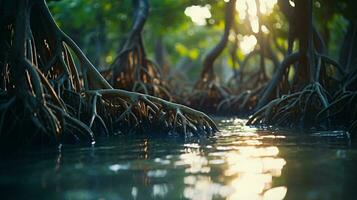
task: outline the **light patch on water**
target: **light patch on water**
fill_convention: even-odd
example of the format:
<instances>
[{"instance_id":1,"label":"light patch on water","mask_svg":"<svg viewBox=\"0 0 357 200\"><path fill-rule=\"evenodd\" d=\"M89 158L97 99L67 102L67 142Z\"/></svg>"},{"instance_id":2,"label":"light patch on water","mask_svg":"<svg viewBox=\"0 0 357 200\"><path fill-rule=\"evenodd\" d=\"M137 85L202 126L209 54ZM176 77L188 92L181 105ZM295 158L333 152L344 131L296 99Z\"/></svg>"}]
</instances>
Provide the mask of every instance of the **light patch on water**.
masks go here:
<instances>
[{"instance_id":1,"label":"light patch on water","mask_svg":"<svg viewBox=\"0 0 357 200\"><path fill-rule=\"evenodd\" d=\"M209 160L209 164L212 165L220 165L225 163L226 162L222 159L217 159L213 160Z\"/></svg>"},{"instance_id":2,"label":"light patch on water","mask_svg":"<svg viewBox=\"0 0 357 200\"><path fill-rule=\"evenodd\" d=\"M239 147L233 146L220 146L216 147L216 150L223 151L232 150L237 148Z\"/></svg>"},{"instance_id":3,"label":"light patch on water","mask_svg":"<svg viewBox=\"0 0 357 200\"><path fill-rule=\"evenodd\" d=\"M152 191L152 195L153 197L157 197L164 198L167 194L169 190L168 189L167 185L165 184L157 184L153 185Z\"/></svg>"},{"instance_id":4,"label":"light patch on water","mask_svg":"<svg viewBox=\"0 0 357 200\"><path fill-rule=\"evenodd\" d=\"M226 130L221 130L221 132L217 134L219 134L219 136L225 137L230 136L245 137L256 137L260 136L256 133L252 132L232 132L232 130L228 130L224 129ZM233 130L236 127L232 127Z\"/></svg>"},{"instance_id":5,"label":"light patch on water","mask_svg":"<svg viewBox=\"0 0 357 200\"><path fill-rule=\"evenodd\" d=\"M151 170L147 172L148 177L152 177L159 178L165 177L167 174L167 170Z\"/></svg>"},{"instance_id":6,"label":"light patch on water","mask_svg":"<svg viewBox=\"0 0 357 200\"><path fill-rule=\"evenodd\" d=\"M263 170L264 172L268 172L274 176L277 177L281 176L281 172L283 168L286 164L286 161L284 159L280 158L267 157L262 159L263 166Z\"/></svg>"},{"instance_id":7,"label":"light patch on water","mask_svg":"<svg viewBox=\"0 0 357 200\"><path fill-rule=\"evenodd\" d=\"M187 148L175 164L177 167L183 165L187 167L185 172L192 175L186 176L183 180L186 186L184 192L184 196L189 199L213 199L221 197L228 199L257 199L261 200L270 199L284 199L287 189L284 185L272 189L273 177L280 177L282 170L286 164L285 160L279 156L279 148L276 146L263 146L263 139L281 139L286 137L282 135L274 135L267 130L268 135L261 131L258 133L256 128L245 126L246 120L233 118L226 120L221 120L221 124L224 128L215 139L217 143L213 146L207 144L209 151L207 155L201 154L203 150L198 143L191 143L184 145ZM206 169L220 169L222 174L216 181L209 173L211 170L207 171L207 176L204 176L200 173L204 173ZM225 180L222 184L217 180Z\"/></svg>"},{"instance_id":8,"label":"light patch on water","mask_svg":"<svg viewBox=\"0 0 357 200\"><path fill-rule=\"evenodd\" d=\"M186 173L193 173L191 174L200 173L208 173L210 172L210 168L208 165L208 161L206 157L202 156L201 156L197 153L191 152L193 153L187 153L180 155L180 160L175 162L175 165L178 166L187 166L187 168L185 170Z\"/></svg>"},{"instance_id":9,"label":"light patch on water","mask_svg":"<svg viewBox=\"0 0 357 200\"><path fill-rule=\"evenodd\" d=\"M193 200L210 200L217 196L225 197L226 196L231 192L229 187L227 187L221 184L213 182L209 176L188 176L184 178L184 182L187 186L184 190L184 194L185 198Z\"/></svg>"},{"instance_id":10,"label":"light patch on water","mask_svg":"<svg viewBox=\"0 0 357 200\"><path fill-rule=\"evenodd\" d=\"M171 161L166 159L159 158L155 158L154 161L154 162L159 163L165 165L167 165L171 163Z\"/></svg>"},{"instance_id":11,"label":"light patch on water","mask_svg":"<svg viewBox=\"0 0 357 200\"><path fill-rule=\"evenodd\" d=\"M189 176L184 177L184 183L188 185L192 185L195 184L196 180L196 176L191 175Z\"/></svg>"},{"instance_id":12,"label":"light patch on water","mask_svg":"<svg viewBox=\"0 0 357 200\"><path fill-rule=\"evenodd\" d=\"M224 175L227 176L231 176L235 175L239 173L262 173L264 172L264 168L263 163L261 159L247 158L238 154L234 153L231 153L227 154L227 160L229 167L225 170Z\"/></svg>"},{"instance_id":13,"label":"light patch on water","mask_svg":"<svg viewBox=\"0 0 357 200\"><path fill-rule=\"evenodd\" d=\"M273 177L277 177L281 176L281 172L286 163L284 159L278 157L279 152L278 148L274 146L266 147L257 147L251 146L249 147L238 147L238 150L229 152L226 155L227 168L225 169L224 174L225 176L234 178L229 184L230 188L231 186L235 191L228 195L227 199L265 199L264 194L271 189ZM270 197L272 192L269 192L267 198Z\"/></svg>"},{"instance_id":14,"label":"light patch on water","mask_svg":"<svg viewBox=\"0 0 357 200\"><path fill-rule=\"evenodd\" d=\"M126 164L115 164L111 165L107 168L109 168L109 170L116 172L120 170L128 170L130 168L130 164L128 163Z\"/></svg>"},{"instance_id":15,"label":"light patch on water","mask_svg":"<svg viewBox=\"0 0 357 200\"><path fill-rule=\"evenodd\" d=\"M233 180L230 184L231 187L234 188L234 192L228 196L228 199L236 200L237 199L261 199L260 194L263 193L264 189L270 187L270 183L272 182L272 176L268 174L260 174L246 173L248 174L243 174L238 177L239 178L233 179Z\"/></svg>"},{"instance_id":16,"label":"light patch on water","mask_svg":"<svg viewBox=\"0 0 357 200\"><path fill-rule=\"evenodd\" d=\"M233 136L246 137L254 137L258 138L259 136L257 133L258 128L247 126L245 125L247 121L246 119L230 118L232 119L221 120L219 124L219 126L223 127L222 129L221 127L221 132L217 134L221 137Z\"/></svg>"},{"instance_id":17,"label":"light patch on water","mask_svg":"<svg viewBox=\"0 0 357 200\"><path fill-rule=\"evenodd\" d=\"M220 151L221 152L218 151L216 152L210 152L208 155L211 157L220 157L224 158L224 157L226 154L226 152Z\"/></svg>"},{"instance_id":18,"label":"light patch on water","mask_svg":"<svg viewBox=\"0 0 357 200\"><path fill-rule=\"evenodd\" d=\"M189 148L200 148L200 145L196 143L190 143L188 144L184 144L184 147Z\"/></svg>"},{"instance_id":19,"label":"light patch on water","mask_svg":"<svg viewBox=\"0 0 357 200\"><path fill-rule=\"evenodd\" d=\"M248 140L243 140L231 142L234 144L243 145L255 146L262 145L263 143L263 142L256 139L246 139Z\"/></svg>"},{"instance_id":20,"label":"light patch on water","mask_svg":"<svg viewBox=\"0 0 357 200\"><path fill-rule=\"evenodd\" d=\"M263 200L283 200L285 197L287 192L287 188L283 186L279 187L272 188L266 191L263 196Z\"/></svg>"},{"instance_id":21,"label":"light patch on water","mask_svg":"<svg viewBox=\"0 0 357 200\"><path fill-rule=\"evenodd\" d=\"M264 139L264 138L271 139L284 139L287 137L283 135L261 135L263 136L259 136Z\"/></svg>"},{"instance_id":22,"label":"light patch on water","mask_svg":"<svg viewBox=\"0 0 357 200\"><path fill-rule=\"evenodd\" d=\"M223 123L232 123L236 125L239 125L244 126L248 120L244 119L236 118L232 118L230 119L225 119L220 121Z\"/></svg>"},{"instance_id":23,"label":"light patch on water","mask_svg":"<svg viewBox=\"0 0 357 200\"><path fill-rule=\"evenodd\" d=\"M257 157L272 156L276 156L279 154L279 150L276 146L272 146L268 147L259 148L248 146L243 147L243 146L241 147L237 147L239 151L240 155L242 155L248 157Z\"/></svg>"},{"instance_id":24,"label":"light patch on water","mask_svg":"<svg viewBox=\"0 0 357 200\"><path fill-rule=\"evenodd\" d=\"M131 192L131 194L134 200L136 200L137 199L138 191L137 187L133 186L135 187L132 187Z\"/></svg>"}]
</instances>

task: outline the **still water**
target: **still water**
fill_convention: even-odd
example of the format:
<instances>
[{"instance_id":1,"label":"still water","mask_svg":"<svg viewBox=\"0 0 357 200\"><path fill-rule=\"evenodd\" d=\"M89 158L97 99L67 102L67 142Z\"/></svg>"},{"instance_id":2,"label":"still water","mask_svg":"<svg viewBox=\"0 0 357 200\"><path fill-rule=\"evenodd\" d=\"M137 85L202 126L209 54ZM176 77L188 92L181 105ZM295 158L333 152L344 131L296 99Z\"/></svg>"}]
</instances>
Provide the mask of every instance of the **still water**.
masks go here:
<instances>
[{"instance_id":1,"label":"still water","mask_svg":"<svg viewBox=\"0 0 357 200\"><path fill-rule=\"evenodd\" d=\"M133 136L120 136L111 140L100 141L92 147L84 146L64 146L61 150L53 149L29 152L17 159L0 159L0 199L121 199L125 200L154 199L182 199L203 200L220 199L241 200L322 199L357 199L357 146L350 144L347 133L337 131L304 133L297 131L293 133L288 131L260 129L244 126L245 121L240 119L217 119L221 132L214 136L188 139L175 137Z\"/></svg>"}]
</instances>

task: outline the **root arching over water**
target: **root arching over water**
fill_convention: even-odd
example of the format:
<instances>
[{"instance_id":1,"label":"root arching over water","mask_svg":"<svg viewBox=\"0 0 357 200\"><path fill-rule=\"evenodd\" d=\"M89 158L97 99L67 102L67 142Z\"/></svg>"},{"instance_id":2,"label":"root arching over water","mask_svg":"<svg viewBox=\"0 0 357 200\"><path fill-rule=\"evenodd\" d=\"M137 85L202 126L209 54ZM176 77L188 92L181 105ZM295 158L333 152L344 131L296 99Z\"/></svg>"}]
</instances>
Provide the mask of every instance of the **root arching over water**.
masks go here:
<instances>
[{"instance_id":1,"label":"root arching over water","mask_svg":"<svg viewBox=\"0 0 357 200\"><path fill-rule=\"evenodd\" d=\"M294 93L289 95L285 95L280 98L275 99L263 107L254 114L250 118L247 123L249 125L265 124L266 125L273 125L289 127L293 127L297 125L304 127L310 127L316 124L318 120L318 113L323 110L328 108L330 98L328 94L319 83L315 82L305 87L302 91Z\"/></svg>"}]
</instances>

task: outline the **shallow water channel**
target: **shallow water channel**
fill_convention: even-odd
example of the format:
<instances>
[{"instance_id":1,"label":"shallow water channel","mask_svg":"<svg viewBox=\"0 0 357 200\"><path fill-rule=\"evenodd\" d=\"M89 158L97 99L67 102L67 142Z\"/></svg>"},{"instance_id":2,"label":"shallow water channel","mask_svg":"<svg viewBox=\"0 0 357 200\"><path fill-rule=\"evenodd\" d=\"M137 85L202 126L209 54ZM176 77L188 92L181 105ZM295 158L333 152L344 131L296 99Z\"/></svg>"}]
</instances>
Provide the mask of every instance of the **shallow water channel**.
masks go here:
<instances>
[{"instance_id":1,"label":"shallow water channel","mask_svg":"<svg viewBox=\"0 0 357 200\"><path fill-rule=\"evenodd\" d=\"M187 139L174 137L120 136L110 140L98 141L93 147L87 146L64 146L61 150L53 149L29 152L19 158L5 159L0 160L0 189L1 199L121 199L125 200L136 199L190 199L199 200L222 199L262 200L297 199L357 199L357 146L351 144L346 133L337 131L307 133L296 131L272 130L252 128L243 125L245 121L240 119L216 118L221 131L217 135L208 137Z\"/></svg>"}]
</instances>

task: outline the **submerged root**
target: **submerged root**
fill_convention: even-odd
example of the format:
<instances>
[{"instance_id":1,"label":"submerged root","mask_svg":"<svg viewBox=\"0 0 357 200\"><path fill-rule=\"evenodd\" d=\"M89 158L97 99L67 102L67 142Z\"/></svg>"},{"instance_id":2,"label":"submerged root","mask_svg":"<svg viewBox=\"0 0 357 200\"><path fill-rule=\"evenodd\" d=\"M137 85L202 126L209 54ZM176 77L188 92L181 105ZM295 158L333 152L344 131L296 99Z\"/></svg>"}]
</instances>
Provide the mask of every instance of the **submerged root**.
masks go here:
<instances>
[{"instance_id":1,"label":"submerged root","mask_svg":"<svg viewBox=\"0 0 357 200\"><path fill-rule=\"evenodd\" d=\"M347 91L335 96L334 99L328 107L318 113L319 120L322 121L327 119L333 122L333 125L341 125L341 124L347 127L349 127L349 130L353 132L356 131L357 109L357 92L353 92Z\"/></svg>"},{"instance_id":2,"label":"submerged root","mask_svg":"<svg viewBox=\"0 0 357 200\"><path fill-rule=\"evenodd\" d=\"M352 137L356 137L357 133L357 120L356 120L349 126L348 130L352 135Z\"/></svg>"}]
</instances>

